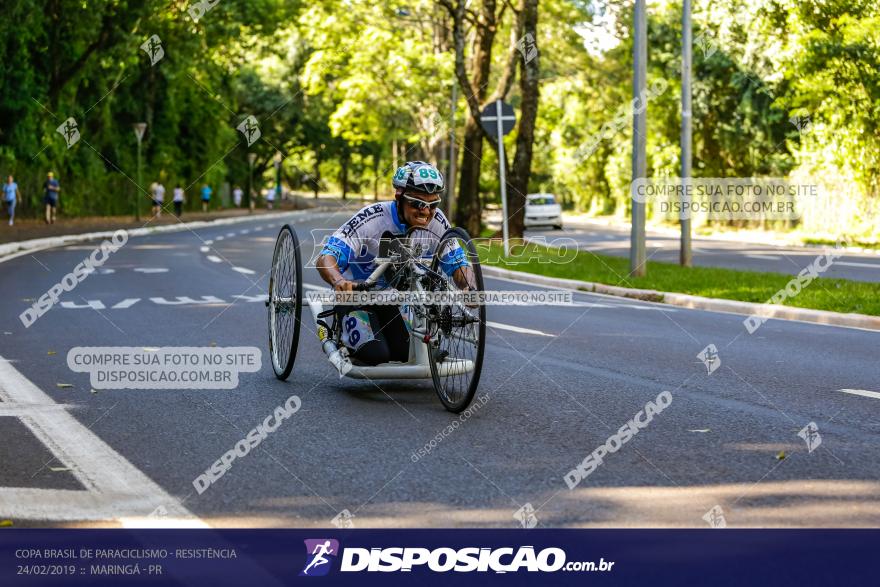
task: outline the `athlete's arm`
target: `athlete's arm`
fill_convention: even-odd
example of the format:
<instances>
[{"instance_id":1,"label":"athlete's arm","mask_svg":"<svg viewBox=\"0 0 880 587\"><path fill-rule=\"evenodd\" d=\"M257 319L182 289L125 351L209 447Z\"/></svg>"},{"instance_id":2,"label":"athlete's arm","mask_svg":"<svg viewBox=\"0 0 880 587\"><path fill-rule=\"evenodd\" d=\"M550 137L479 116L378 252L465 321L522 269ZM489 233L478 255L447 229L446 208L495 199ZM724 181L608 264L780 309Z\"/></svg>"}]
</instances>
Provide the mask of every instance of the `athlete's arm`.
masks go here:
<instances>
[{"instance_id":1,"label":"athlete's arm","mask_svg":"<svg viewBox=\"0 0 880 587\"><path fill-rule=\"evenodd\" d=\"M463 290L472 289L471 284L475 284L474 275L470 265L460 267L453 272L452 277L458 287Z\"/></svg>"},{"instance_id":2,"label":"athlete's arm","mask_svg":"<svg viewBox=\"0 0 880 587\"><path fill-rule=\"evenodd\" d=\"M353 291L354 283L346 279L338 267L336 258L332 255L324 254L319 256L316 265L319 273L324 281L331 285L337 291Z\"/></svg>"}]
</instances>

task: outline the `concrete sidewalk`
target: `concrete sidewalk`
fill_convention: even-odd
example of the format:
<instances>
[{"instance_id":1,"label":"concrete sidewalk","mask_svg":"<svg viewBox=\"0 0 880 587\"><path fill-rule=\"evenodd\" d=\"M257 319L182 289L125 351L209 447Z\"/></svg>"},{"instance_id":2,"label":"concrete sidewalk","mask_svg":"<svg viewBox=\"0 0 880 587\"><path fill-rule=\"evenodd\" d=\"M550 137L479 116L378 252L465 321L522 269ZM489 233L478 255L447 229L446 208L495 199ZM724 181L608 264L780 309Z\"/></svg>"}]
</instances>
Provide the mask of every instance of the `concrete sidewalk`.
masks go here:
<instances>
[{"instance_id":1,"label":"concrete sidewalk","mask_svg":"<svg viewBox=\"0 0 880 587\"><path fill-rule=\"evenodd\" d=\"M185 211L179 220L172 214L163 211L161 217L142 216L139 222L131 216L101 216L66 218L60 216L54 224L48 225L41 219L28 218L16 219L14 226L9 226L4 222L0 222L0 244L19 242L42 238L111 231L122 229L136 229L174 225L183 222L206 221L245 217L253 217L275 212L308 209L318 207L343 206L361 202L351 199L344 201L338 198L322 197L316 200L310 197L296 196L295 199L284 201L271 211L258 207L251 215L246 208L231 208L213 211L206 213Z\"/></svg>"}]
</instances>

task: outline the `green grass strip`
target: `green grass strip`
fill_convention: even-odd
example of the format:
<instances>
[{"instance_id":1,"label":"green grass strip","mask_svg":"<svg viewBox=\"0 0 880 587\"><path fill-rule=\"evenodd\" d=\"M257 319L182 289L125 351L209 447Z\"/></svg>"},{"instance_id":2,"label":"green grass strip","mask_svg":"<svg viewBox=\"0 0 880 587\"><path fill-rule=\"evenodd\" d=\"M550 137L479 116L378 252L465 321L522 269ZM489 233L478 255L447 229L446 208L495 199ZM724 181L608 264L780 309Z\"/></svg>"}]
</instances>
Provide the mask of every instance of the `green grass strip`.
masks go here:
<instances>
[{"instance_id":1,"label":"green grass strip","mask_svg":"<svg viewBox=\"0 0 880 587\"><path fill-rule=\"evenodd\" d=\"M648 261L646 277L633 277L629 276L629 260L625 258L571 250L563 253L535 243L511 247L517 262L505 261L500 239L484 239L476 246L483 264L552 277L571 279L624 287L691 294L704 297L764 303L793 279L791 275L706 267L687 268L667 263ZM880 284L818 277L794 296L788 296L782 303L787 306L847 313L880 315ZM816 257L823 254L821 249L817 249Z\"/></svg>"}]
</instances>

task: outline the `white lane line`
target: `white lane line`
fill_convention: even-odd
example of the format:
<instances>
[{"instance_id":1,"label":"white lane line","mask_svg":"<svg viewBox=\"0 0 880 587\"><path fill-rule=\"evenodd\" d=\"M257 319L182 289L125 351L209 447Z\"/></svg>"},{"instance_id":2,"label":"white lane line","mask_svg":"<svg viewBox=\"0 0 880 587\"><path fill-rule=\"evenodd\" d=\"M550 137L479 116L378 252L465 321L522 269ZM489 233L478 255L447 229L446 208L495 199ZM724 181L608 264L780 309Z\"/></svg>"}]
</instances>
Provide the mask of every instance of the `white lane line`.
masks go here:
<instances>
[{"instance_id":1,"label":"white lane line","mask_svg":"<svg viewBox=\"0 0 880 587\"><path fill-rule=\"evenodd\" d=\"M863 263L857 262L835 261L833 265L838 265L854 267L863 267L867 268L880 269L880 264Z\"/></svg>"},{"instance_id":2,"label":"white lane line","mask_svg":"<svg viewBox=\"0 0 880 587\"><path fill-rule=\"evenodd\" d=\"M486 322L488 327L501 330L505 330L518 333L549 337L553 337L555 335L536 330L525 328L489 321Z\"/></svg>"},{"instance_id":3,"label":"white lane line","mask_svg":"<svg viewBox=\"0 0 880 587\"><path fill-rule=\"evenodd\" d=\"M215 238L216 241L220 241L224 239L225 237L223 236L219 236Z\"/></svg>"},{"instance_id":4,"label":"white lane line","mask_svg":"<svg viewBox=\"0 0 880 587\"><path fill-rule=\"evenodd\" d=\"M745 256L753 259L780 261L783 258L780 256L771 255L753 254L746 254Z\"/></svg>"},{"instance_id":5,"label":"white lane line","mask_svg":"<svg viewBox=\"0 0 880 587\"><path fill-rule=\"evenodd\" d=\"M246 268L234 266L232 268L233 270L244 274L251 275L255 274L255 271Z\"/></svg>"},{"instance_id":6,"label":"white lane line","mask_svg":"<svg viewBox=\"0 0 880 587\"><path fill-rule=\"evenodd\" d=\"M205 245L209 245L213 244L214 241L211 239L203 241Z\"/></svg>"},{"instance_id":7,"label":"white lane line","mask_svg":"<svg viewBox=\"0 0 880 587\"><path fill-rule=\"evenodd\" d=\"M0 417L18 417L27 416L35 411L56 410L63 410L73 407L71 406L62 404L46 405L19 405L5 406L5 402L0 402Z\"/></svg>"},{"instance_id":8,"label":"white lane line","mask_svg":"<svg viewBox=\"0 0 880 587\"><path fill-rule=\"evenodd\" d=\"M853 389L839 389L838 391L845 393L867 397L876 399L880 399L880 392L871 391L867 390Z\"/></svg>"},{"instance_id":9,"label":"white lane line","mask_svg":"<svg viewBox=\"0 0 880 587\"><path fill-rule=\"evenodd\" d=\"M121 520L128 517L130 525L137 525L161 506L168 515L162 518L162 523L187 525L191 527L208 527L175 499L87 428L63 409L49 409L59 405L0 356L0 398L7 407L31 405L41 407L31 411L20 420L53 454L62 465L69 469L86 490L58 490L0 487L0 517L39 520Z\"/></svg>"},{"instance_id":10,"label":"white lane line","mask_svg":"<svg viewBox=\"0 0 880 587\"><path fill-rule=\"evenodd\" d=\"M133 268L135 272L148 273L146 274L159 273L164 273L169 271L168 268L154 267L155 268L147 267L141 267L137 268Z\"/></svg>"},{"instance_id":11,"label":"white lane line","mask_svg":"<svg viewBox=\"0 0 880 587\"><path fill-rule=\"evenodd\" d=\"M251 231L248 229L244 230L239 231L240 236L241 235L245 235L250 233Z\"/></svg>"},{"instance_id":12,"label":"white lane line","mask_svg":"<svg viewBox=\"0 0 880 587\"><path fill-rule=\"evenodd\" d=\"M208 255L206 258L210 261L216 263L221 263L222 259L214 255Z\"/></svg>"},{"instance_id":13,"label":"white lane line","mask_svg":"<svg viewBox=\"0 0 880 587\"><path fill-rule=\"evenodd\" d=\"M210 248L209 246L203 246L201 247L200 248L200 252L205 253L209 252Z\"/></svg>"},{"instance_id":14,"label":"white lane line","mask_svg":"<svg viewBox=\"0 0 880 587\"><path fill-rule=\"evenodd\" d=\"M111 309L125 309L130 307L140 301L140 298L127 298L113 305Z\"/></svg>"},{"instance_id":15,"label":"white lane line","mask_svg":"<svg viewBox=\"0 0 880 587\"><path fill-rule=\"evenodd\" d=\"M225 234L226 237L233 237L235 236L235 232L230 232Z\"/></svg>"}]
</instances>

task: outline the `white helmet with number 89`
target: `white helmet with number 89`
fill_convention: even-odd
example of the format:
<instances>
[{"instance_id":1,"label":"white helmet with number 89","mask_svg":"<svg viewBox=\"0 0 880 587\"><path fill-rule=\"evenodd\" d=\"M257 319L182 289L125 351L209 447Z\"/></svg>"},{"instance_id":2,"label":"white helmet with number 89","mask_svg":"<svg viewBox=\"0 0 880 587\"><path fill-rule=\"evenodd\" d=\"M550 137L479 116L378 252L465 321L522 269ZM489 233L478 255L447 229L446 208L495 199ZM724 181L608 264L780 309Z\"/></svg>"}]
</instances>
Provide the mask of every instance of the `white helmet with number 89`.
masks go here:
<instances>
[{"instance_id":1,"label":"white helmet with number 89","mask_svg":"<svg viewBox=\"0 0 880 587\"><path fill-rule=\"evenodd\" d=\"M412 192L427 194L439 194L444 190L445 186L443 175L434 165L421 161L410 161L399 167L393 177L392 181L397 193Z\"/></svg>"}]
</instances>

